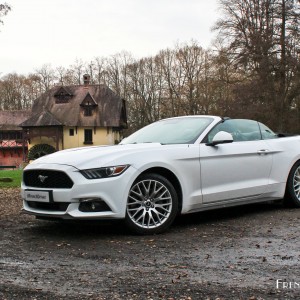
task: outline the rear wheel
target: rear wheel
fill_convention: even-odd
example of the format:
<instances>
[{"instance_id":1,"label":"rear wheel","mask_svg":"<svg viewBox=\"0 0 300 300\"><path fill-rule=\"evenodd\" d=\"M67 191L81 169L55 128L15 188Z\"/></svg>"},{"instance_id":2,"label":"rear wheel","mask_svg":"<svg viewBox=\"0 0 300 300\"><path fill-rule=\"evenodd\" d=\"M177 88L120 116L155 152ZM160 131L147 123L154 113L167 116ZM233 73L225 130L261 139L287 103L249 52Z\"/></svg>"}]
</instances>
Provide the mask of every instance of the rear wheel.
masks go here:
<instances>
[{"instance_id":1,"label":"rear wheel","mask_svg":"<svg viewBox=\"0 0 300 300\"><path fill-rule=\"evenodd\" d=\"M286 190L285 201L285 203L291 206L298 207L300 207L300 161L298 161L293 167L290 172L288 179Z\"/></svg>"},{"instance_id":2,"label":"rear wheel","mask_svg":"<svg viewBox=\"0 0 300 300\"><path fill-rule=\"evenodd\" d=\"M141 234L152 234L159 233L167 229L172 223L178 211L178 199L177 194L172 184L163 176L150 173L141 175L133 184L128 194L125 222L129 228L136 233Z\"/></svg>"}]
</instances>

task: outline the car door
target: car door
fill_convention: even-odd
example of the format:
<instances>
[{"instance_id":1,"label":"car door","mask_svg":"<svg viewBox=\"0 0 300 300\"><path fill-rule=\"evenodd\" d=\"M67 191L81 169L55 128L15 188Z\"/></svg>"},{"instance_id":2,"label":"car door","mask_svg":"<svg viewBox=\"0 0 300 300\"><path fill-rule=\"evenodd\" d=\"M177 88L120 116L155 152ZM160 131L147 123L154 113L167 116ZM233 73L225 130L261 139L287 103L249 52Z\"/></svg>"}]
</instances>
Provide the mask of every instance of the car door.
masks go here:
<instances>
[{"instance_id":1,"label":"car door","mask_svg":"<svg viewBox=\"0 0 300 300\"><path fill-rule=\"evenodd\" d=\"M259 198L266 192L269 182L269 177L272 165L272 156L265 141L261 139L261 133L257 122L249 120L231 120L229 119L217 125L208 135L205 141L200 145L201 184L203 199L203 203L215 203L223 201L237 201L243 198ZM233 142L229 143L219 144L215 146L209 146L206 142L210 142L214 136L218 131L225 131L230 133L233 137Z\"/></svg>"}]
</instances>

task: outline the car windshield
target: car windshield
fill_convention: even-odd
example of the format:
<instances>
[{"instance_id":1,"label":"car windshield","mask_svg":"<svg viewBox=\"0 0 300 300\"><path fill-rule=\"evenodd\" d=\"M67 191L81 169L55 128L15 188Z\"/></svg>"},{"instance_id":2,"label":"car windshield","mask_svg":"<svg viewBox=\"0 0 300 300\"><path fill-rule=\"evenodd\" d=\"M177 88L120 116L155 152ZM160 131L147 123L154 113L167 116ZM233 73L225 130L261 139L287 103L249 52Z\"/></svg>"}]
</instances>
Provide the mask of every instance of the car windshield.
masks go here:
<instances>
[{"instance_id":1,"label":"car windshield","mask_svg":"<svg viewBox=\"0 0 300 300\"><path fill-rule=\"evenodd\" d=\"M179 118L167 119L160 121L156 122L141 129L134 133L128 137L122 140L121 144L151 143L172 144L187 144L194 143L199 136L205 129L213 120L213 118L205 117L188 117L186 118Z\"/></svg>"}]
</instances>

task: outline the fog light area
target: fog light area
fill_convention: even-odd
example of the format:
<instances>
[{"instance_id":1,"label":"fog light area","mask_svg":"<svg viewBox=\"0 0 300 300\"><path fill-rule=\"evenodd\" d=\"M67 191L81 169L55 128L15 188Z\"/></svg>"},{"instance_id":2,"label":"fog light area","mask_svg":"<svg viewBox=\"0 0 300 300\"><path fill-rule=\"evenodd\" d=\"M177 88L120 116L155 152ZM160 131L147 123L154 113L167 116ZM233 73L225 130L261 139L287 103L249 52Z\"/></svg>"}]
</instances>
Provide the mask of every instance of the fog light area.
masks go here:
<instances>
[{"instance_id":1,"label":"fog light area","mask_svg":"<svg viewBox=\"0 0 300 300\"><path fill-rule=\"evenodd\" d=\"M101 199L99 198L82 198L84 199L80 199L79 210L79 211L84 212L96 212L111 211L110 207Z\"/></svg>"}]
</instances>

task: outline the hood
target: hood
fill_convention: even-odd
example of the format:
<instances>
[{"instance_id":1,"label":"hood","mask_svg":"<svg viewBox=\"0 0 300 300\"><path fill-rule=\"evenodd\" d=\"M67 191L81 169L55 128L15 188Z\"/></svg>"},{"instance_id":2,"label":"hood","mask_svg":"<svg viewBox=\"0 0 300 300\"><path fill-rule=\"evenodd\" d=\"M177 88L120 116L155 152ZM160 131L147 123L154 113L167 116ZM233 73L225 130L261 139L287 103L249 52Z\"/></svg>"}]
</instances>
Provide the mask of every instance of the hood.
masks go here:
<instances>
[{"instance_id":1,"label":"hood","mask_svg":"<svg viewBox=\"0 0 300 300\"><path fill-rule=\"evenodd\" d=\"M145 144L130 144L126 145L104 146L83 147L64 150L59 151L42 157L32 162L31 165L44 164L42 165L52 164L56 164L67 165L72 166L78 169L84 169L95 168L105 166L110 166L116 162L122 164L127 163L126 161L120 162L120 160L123 157L133 156L137 153L144 152L153 151L154 148L161 148L162 144L157 143Z\"/></svg>"}]
</instances>

